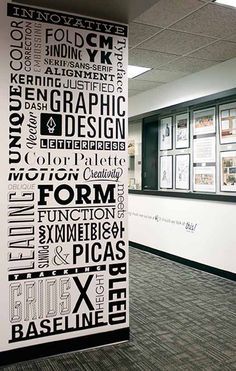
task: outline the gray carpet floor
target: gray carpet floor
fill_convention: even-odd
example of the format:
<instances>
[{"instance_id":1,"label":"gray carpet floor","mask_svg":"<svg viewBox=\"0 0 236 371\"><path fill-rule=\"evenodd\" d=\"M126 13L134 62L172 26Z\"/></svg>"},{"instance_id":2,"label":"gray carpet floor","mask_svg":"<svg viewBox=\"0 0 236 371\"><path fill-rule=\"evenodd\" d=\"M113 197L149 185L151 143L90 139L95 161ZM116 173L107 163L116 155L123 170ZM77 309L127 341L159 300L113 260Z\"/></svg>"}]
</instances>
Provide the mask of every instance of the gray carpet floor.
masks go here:
<instances>
[{"instance_id":1,"label":"gray carpet floor","mask_svg":"<svg viewBox=\"0 0 236 371\"><path fill-rule=\"evenodd\" d=\"M67 370L76 371L124 371L128 370L183 371L211 370L226 371L236 370L236 283L231 281L175 263L141 251L130 248L130 294L131 338L130 342L87 351L64 354L44 359L34 360L0 368L5 371L25 371L34 370L63 371Z\"/></svg>"}]
</instances>

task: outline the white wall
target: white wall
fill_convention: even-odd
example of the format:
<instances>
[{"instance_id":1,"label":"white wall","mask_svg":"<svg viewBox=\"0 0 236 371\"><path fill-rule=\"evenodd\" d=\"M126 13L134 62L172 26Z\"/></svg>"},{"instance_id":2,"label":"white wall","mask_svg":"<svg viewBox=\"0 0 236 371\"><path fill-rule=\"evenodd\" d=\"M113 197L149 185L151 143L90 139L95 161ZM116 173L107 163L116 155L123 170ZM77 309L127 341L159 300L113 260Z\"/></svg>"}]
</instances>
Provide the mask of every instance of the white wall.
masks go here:
<instances>
[{"instance_id":1,"label":"white wall","mask_svg":"<svg viewBox=\"0 0 236 371\"><path fill-rule=\"evenodd\" d=\"M129 194L129 240L138 243L191 260L230 272L236 273L236 205L232 203L167 197ZM191 75L163 86L130 98L129 105L130 117L157 109L170 106L175 104L230 89L236 88L236 58L221 64Z\"/></svg>"},{"instance_id":2,"label":"white wall","mask_svg":"<svg viewBox=\"0 0 236 371\"><path fill-rule=\"evenodd\" d=\"M134 242L178 256L227 271L236 273L236 237L235 233L236 209L236 205L218 202L154 196L139 195L129 194L129 239Z\"/></svg>"}]
</instances>

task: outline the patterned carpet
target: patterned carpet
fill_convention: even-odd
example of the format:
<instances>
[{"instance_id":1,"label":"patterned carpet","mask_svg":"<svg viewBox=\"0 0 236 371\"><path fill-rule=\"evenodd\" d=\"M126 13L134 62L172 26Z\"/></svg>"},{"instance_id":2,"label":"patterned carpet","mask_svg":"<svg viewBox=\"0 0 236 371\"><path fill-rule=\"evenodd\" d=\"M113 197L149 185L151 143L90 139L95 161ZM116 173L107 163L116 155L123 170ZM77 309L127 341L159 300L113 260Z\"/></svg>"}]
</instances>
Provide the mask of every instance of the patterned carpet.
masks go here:
<instances>
[{"instance_id":1,"label":"patterned carpet","mask_svg":"<svg viewBox=\"0 0 236 371\"><path fill-rule=\"evenodd\" d=\"M47 370L52 371L124 371L133 370L188 371L207 370L229 371L236 370L236 283L201 271L195 270L150 254L131 248L130 253L130 290L131 338L130 342L98 349L65 354L49 358L26 362L2 368L0 370L11 371Z\"/></svg>"}]
</instances>

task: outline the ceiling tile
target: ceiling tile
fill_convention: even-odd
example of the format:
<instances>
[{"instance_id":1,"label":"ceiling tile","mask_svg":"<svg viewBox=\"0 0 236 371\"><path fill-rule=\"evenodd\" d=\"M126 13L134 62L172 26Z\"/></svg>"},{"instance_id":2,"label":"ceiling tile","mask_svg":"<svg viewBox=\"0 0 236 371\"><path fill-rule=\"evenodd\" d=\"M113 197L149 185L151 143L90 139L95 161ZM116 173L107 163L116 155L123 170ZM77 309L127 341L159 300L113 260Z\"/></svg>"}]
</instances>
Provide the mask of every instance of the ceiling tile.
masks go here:
<instances>
[{"instance_id":1,"label":"ceiling tile","mask_svg":"<svg viewBox=\"0 0 236 371\"><path fill-rule=\"evenodd\" d=\"M129 47L133 47L143 41L152 36L161 30L163 30L161 28L157 27L150 26L132 22L132 23L129 24Z\"/></svg>"},{"instance_id":2,"label":"ceiling tile","mask_svg":"<svg viewBox=\"0 0 236 371\"><path fill-rule=\"evenodd\" d=\"M165 27L177 21L191 12L199 8L203 3L198 0L159 0L158 2L138 17L135 20L135 21L152 25L162 26Z\"/></svg>"},{"instance_id":3,"label":"ceiling tile","mask_svg":"<svg viewBox=\"0 0 236 371\"><path fill-rule=\"evenodd\" d=\"M141 47L144 49L154 50L166 53L169 53L181 55L195 50L196 49L208 44L215 40L214 39L206 37L195 35L191 35L186 33L173 31L169 30L165 30L157 35L151 39L141 44Z\"/></svg>"},{"instance_id":4,"label":"ceiling tile","mask_svg":"<svg viewBox=\"0 0 236 371\"><path fill-rule=\"evenodd\" d=\"M161 83L153 82L142 80L133 79L129 79L128 82L129 89L133 90L144 91L150 89L151 89L160 85L162 85Z\"/></svg>"},{"instance_id":5,"label":"ceiling tile","mask_svg":"<svg viewBox=\"0 0 236 371\"><path fill-rule=\"evenodd\" d=\"M165 83L175 80L184 76L189 73L177 71L154 70L151 70L137 77L136 78L136 79L149 81L153 81Z\"/></svg>"},{"instance_id":6,"label":"ceiling tile","mask_svg":"<svg viewBox=\"0 0 236 371\"><path fill-rule=\"evenodd\" d=\"M219 41L215 43L195 52L190 54L190 56L193 56L197 58L201 58L203 59L219 61L220 62L236 57L236 43L225 41Z\"/></svg>"},{"instance_id":7,"label":"ceiling tile","mask_svg":"<svg viewBox=\"0 0 236 371\"><path fill-rule=\"evenodd\" d=\"M168 54L145 50L137 48L129 51L129 64L139 66L149 67L154 68L167 63L173 60L178 56L176 55Z\"/></svg>"},{"instance_id":8,"label":"ceiling tile","mask_svg":"<svg viewBox=\"0 0 236 371\"><path fill-rule=\"evenodd\" d=\"M214 5L214 3L211 3L189 16L173 25L171 28L177 30L190 32L205 35L216 37L222 37L228 34L233 34L236 30L236 10L218 5Z\"/></svg>"},{"instance_id":9,"label":"ceiling tile","mask_svg":"<svg viewBox=\"0 0 236 371\"><path fill-rule=\"evenodd\" d=\"M180 71L193 73L210 67L213 65L217 64L219 62L208 60L199 59L188 57L182 57L169 63L167 65L161 66L158 68L174 71Z\"/></svg>"}]
</instances>

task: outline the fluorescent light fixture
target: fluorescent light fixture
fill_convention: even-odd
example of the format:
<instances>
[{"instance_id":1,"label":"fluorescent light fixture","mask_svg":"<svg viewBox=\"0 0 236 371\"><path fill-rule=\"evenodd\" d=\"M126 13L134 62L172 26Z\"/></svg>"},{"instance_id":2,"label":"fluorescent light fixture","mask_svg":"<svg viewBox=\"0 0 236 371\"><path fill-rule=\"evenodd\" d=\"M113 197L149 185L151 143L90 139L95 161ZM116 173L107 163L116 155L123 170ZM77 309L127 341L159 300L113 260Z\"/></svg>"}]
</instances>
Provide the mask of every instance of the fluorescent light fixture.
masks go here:
<instances>
[{"instance_id":1,"label":"fluorescent light fixture","mask_svg":"<svg viewBox=\"0 0 236 371\"><path fill-rule=\"evenodd\" d=\"M130 65L128 65L128 78L131 79L144 73L150 70L151 68L142 67Z\"/></svg>"},{"instance_id":2,"label":"fluorescent light fixture","mask_svg":"<svg viewBox=\"0 0 236 371\"><path fill-rule=\"evenodd\" d=\"M232 7L236 7L236 0L215 0L215 4L216 3L224 5L227 5Z\"/></svg>"}]
</instances>

